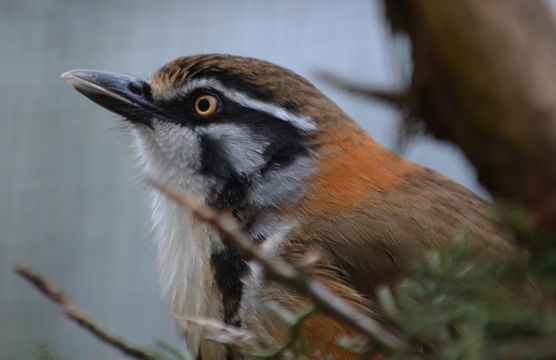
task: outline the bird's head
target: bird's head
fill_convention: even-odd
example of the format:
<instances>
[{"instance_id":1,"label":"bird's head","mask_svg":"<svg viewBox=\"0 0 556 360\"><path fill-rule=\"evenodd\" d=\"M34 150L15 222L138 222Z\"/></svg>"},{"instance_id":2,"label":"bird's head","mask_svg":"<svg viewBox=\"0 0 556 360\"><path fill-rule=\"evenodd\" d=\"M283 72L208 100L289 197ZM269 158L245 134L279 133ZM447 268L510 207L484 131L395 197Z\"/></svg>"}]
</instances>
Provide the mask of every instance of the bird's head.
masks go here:
<instances>
[{"instance_id":1,"label":"bird's head","mask_svg":"<svg viewBox=\"0 0 556 360\"><path fill-rule=\"evenodd\" d=\"M284 210L296 206L312 192L316 194L326 193L331 199L321 199L321 205L325 206L335 199L342 201L329 193L335 189L349 191L350 178L358 175L346 167L350 162L362 160L347 154L342 158L345 149L366 152L364 144L369 140L354 122L331 101L305 79L286 69L261 60L227 55L199 55L179 58L163 66L147 81L119 74L90 70L75 70L64 73L62 77L84 95L109 110L123 116L136 144L146 172L154 178L169 182L201 197L215 207L231 211L242 220L246 221L266 209ZM335 159L334 164L326 163L327 159ZM321 180L327 173L330 179Z\"/></svg>"}]
</instances>

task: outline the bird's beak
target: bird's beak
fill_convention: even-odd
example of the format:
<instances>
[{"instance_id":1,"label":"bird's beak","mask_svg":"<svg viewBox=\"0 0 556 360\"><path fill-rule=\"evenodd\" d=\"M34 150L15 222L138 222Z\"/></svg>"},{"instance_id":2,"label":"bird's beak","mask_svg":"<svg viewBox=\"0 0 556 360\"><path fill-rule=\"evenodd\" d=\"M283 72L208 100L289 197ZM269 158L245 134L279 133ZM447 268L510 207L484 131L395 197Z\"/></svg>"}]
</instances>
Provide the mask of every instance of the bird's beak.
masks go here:
<instances>
[{"instance_id":1,"label":"bird's beak","mask_svg":"<svg viewBox=\"0 0 556 360\"><path fill-rule=\"evenodd\" d=\"M150 127L152 126L152 119L160 114L160 112L150 99L150 89L148 83L138 79L125 75L115 73L93 70L83 70L72 70L64 73L60 76L78 91L96 103L113 112L123 116L131 122L142 123Z\"/></svg>"}]
</instances>

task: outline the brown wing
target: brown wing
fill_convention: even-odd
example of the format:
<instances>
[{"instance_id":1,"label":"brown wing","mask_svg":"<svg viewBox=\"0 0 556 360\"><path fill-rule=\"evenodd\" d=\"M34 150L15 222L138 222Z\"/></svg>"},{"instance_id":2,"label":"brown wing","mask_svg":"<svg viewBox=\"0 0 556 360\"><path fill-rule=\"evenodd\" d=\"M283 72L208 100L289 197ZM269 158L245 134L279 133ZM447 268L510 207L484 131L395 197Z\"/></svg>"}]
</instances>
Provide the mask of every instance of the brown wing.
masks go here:
<instances>
[{"instance_id":1,"label":"brown wing","mask_svg":"<svg viewBox=\"0 0 556 360\"><path fill-rule=\"evenodd\" d=\"M508 232L497 222L488 203L463 187L443 176L429 169L417 166L414 171L406 173L401 184L388 190L371 193L360 207L331 216L316 217L299 228L299 236L292 236L291 247L298 250L312 246L321 250L333 265L338 267L348 283L365 296L372 299L377 285L394 283L402 277L408 260L424 249L441 247L451 243L458 232L467 227L470 240L483 245L491 252L512 251Z\"/></svg>"}]
</instances>

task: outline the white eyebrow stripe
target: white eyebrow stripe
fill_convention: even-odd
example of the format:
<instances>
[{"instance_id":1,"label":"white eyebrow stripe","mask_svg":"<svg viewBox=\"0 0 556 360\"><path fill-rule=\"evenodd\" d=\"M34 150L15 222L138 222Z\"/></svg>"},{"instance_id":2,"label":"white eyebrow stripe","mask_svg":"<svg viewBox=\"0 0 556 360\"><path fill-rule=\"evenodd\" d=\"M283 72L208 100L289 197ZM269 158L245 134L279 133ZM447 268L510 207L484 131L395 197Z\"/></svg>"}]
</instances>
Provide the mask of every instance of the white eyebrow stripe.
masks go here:
<instances>
[{"instance_id":1,"label":"white eyebrow stripe","mask_svg":"<svg viewBox=\"0 0 556 360\"><path fill-rule=\"evenodd\" d=\"M218 80L210 78L193 79L179 90L176 95L184 96L199 88L205 87L214 89L220 92L230 100L240 105L269 114L293 125L299 129L308 132L313 132L317 130L317 126L312 118L308 116L298 116L280 107L249 97L245 93L227 88Z\"/></svg>"}]
</instances>

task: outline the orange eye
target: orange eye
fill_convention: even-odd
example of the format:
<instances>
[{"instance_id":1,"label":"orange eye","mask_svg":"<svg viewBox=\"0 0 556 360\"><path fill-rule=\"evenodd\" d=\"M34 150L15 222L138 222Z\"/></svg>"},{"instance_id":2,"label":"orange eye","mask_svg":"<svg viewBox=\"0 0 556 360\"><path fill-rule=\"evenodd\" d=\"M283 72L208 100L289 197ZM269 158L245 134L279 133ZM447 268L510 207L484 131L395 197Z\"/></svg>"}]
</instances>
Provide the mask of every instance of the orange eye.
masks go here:
<instances>
[{"instance_id":1,"label":"orange eye","mask_svg":"<svg viewBox=\"0 0 556 360\"><path fill-rule=\"evenodd\" d=\"M218 107L218 100L214 96L207 94L197 97L194 104L195 111L198 115L203 116L209 116L215 113Z\"/></svg>"}]
</instances>

